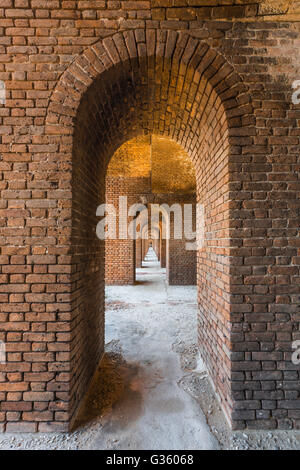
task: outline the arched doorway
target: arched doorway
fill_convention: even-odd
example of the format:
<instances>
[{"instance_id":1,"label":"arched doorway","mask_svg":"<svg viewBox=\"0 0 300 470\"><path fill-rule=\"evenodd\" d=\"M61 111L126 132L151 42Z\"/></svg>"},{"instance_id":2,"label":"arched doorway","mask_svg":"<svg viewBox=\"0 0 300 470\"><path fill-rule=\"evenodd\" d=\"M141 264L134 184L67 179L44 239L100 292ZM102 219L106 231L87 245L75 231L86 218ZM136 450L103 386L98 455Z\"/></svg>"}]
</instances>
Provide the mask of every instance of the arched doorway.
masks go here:
<instances>
[{"instance_id":1,"label":"arched doorway","mask_svg":"<svg viewBox=\"0 0 300 470\"><path fill-rule=\"evenodd\" d=\"M185 34L179 34L173 31L156 32L149 30L144 43L136 43L133 32L120 33L97 43L85 51L65 72L53 93L47 116L46 131L50 140L59 144L59 151L65 163L67 174L72 175L72 187L66 183L66 190L58 194L62 206L71 210L69 218L62 215L58 222L70 224L70 237L59 241L68 252L65 264L69 266L71 290L69 303L70 351L62 362L69 373L68 408L69 424L73 422L76 412L103 352L104 334L104 243L96 237L97 207L105 201L105 172L111 157L120 145L134 136L151 133L165 135L178 142L187 151L196 169L197 199L205 208L205 245L198 256L199 344L210 375L225 412L231 421L233 411L231 345L232 321L231 300L231 268L234 264L231 239L233 189L231 185L231 165L240 151L231 142L230 137L249 125L247 117L251 112L250 99L234 69L214 50Z\"/></svg>"},{"instance_id":2,"label":"arched doorway","mask_svg":"<svg viewBox=\"0 0 300 470\"><path fill-rule=\"evenodd\" d=\"M185 250L185 244L195 238L196 200L196 180L195 171L190 158L179 144L165 137L152 135L143 135L126 142L115 153L111 159L107 168L105 184L107 210L105 219L110 221L111 230L105 234L105 280L107 285L132 285L135 281L135 267L140 268L145 254L143 245L147 239L143 235L146 228L155 230L163 223L160 242L160 236L154 237L153 246L160 262L160 249L162 244L162 251L166 250L167 226L171 236L170 247L173 269L167 276L170 284L175 285L194 285L196 281L196 250ZM104 215L105 209L102 205L98 215ZM174 225L175 221L179 226L174 234ZM98 228L102 229L104 223L100 222ZM163 252L163 265L167 255Z\"/></svg>"}]
</instances>

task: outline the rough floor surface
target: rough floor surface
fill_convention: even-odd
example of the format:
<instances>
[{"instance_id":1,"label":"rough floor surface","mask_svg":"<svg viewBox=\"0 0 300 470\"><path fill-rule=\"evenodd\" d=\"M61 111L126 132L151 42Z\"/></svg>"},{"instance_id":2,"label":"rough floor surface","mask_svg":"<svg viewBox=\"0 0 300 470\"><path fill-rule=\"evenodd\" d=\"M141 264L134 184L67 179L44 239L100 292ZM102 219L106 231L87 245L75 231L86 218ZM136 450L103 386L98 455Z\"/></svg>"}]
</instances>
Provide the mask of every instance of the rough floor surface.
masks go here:
<instances>
[{"instance_id":1,"label":"rough floor surface","mask_svg":"<svg viewBox=\"0 0 300 470\"><path fill-rule=\"evenodd\" d=\"M165 270L160 269L153 251L149 251L143 268L138 270L137 286L107 287L106 330L106 351L81 410L74 432L67 434L25 434L13 435L5 434L0 436L0 449L104 449L115 450L166 449L170 450L231 449L300 449L300 432L231 432L209 384L205 370L198 356L197 344L197 311L195 287L167 287L165 281Z\"/></svg>"}]
</instances>

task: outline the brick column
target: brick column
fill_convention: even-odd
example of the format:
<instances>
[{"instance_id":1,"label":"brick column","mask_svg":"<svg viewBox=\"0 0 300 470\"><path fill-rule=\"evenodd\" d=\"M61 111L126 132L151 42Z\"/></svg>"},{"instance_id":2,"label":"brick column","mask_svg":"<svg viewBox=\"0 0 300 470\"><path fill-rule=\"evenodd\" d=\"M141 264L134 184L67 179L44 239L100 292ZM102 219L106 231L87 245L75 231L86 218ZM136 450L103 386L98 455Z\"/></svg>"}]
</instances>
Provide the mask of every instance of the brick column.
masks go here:
<instances>
[{"instance_id":1,"label":"brick column","mask_svg":"<svg viewBox=\"0 0 300 470\"><path fill-rule=\"evenodd\" d=\"M105 279L107 285L130 285L135 283L136 258L135 249L135 241L129 238L124 240L118 238L115 240L106 240L105 247ZM106 203L113 204L117 212L117 235L119 235L119 196L127 196L128 208L139 201L140 194L149 190L149 178L106 177ZM128 225L132 220L132 218L128 218Z\"/></svg>"},{"instance_id":2,"label":"brick column","mask_svg":"<svg viewBox=\"0 0 300 470\"><path fill-rule=\"evenodd\" d=\"M141 268L142 266L142 241L143 240L139 239L135 241L136 257L136 268Z\"/></svg>"},{"instance_id":3,"label":"brick column","mask_svg":"<svg viewBox=\"0 0 300 470\"><path fill-rule=\"evenodd\" d=\"M161 268L166 268L166 240L162 238L160 238L160 260Z\"/></svg>"},{"instance_id":4,"label":"brick column","mask_svg":"<svg viewBox=\"0 0 300 470\"><path fill-rule=\"evenodd\" d=\"M170 239L169 244L169 254L168 281L169 285L196 285L196 277L197 255L197 251L186 251L186 240L178 240Z\"/></svg>"}]
</instances>

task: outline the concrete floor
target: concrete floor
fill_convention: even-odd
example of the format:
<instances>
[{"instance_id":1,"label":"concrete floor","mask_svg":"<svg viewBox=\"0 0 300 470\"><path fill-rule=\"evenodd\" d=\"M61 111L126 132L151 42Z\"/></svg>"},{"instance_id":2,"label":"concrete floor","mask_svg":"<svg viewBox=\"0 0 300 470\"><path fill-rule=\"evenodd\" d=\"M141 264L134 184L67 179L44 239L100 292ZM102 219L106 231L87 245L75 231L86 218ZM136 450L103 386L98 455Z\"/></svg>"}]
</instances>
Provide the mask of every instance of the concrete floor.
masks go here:
<instances>
[{"instance_id":1,"label":"concrete floor","mask_svg":"<svg viewBox=\"0 0 300 470\"><path fill-rule=\"evenodd\" d=\"M180 386L180 382L187 371L197 367L197 312L195 287L167 287L165 280L165 270L161 270L154 251L150 249L143 268L137 270L137 286L107 287L106 341L114 350L119 352L125 362L126 374L130 377L120 400L111 409L104 426L106 444L101 438L94 441L93 448L108 448L113 441L116 449L218 449L218 443L210 432L199 404Z\"/></svg>"},{"instance_id":2,"label":"concrete floor","mask_svg":"<svg viewBox=\"0 0 300 470\"><path fill-rule=\"evenodd\" d=\"M259 432L255 431L231 432L209 384L205 370L199 359L197 348L197 308L195 287L170 287L165 284L165 271L160 268L153 250L151 250L142 269L137 270L137 282L136 286L106 287L106 351L81 410L76 429L70 434L0 434L0 449L64 449L151 450L164 449L168 450L233 449L300 449L300 432Z\"/></svg>"}]
</instances>

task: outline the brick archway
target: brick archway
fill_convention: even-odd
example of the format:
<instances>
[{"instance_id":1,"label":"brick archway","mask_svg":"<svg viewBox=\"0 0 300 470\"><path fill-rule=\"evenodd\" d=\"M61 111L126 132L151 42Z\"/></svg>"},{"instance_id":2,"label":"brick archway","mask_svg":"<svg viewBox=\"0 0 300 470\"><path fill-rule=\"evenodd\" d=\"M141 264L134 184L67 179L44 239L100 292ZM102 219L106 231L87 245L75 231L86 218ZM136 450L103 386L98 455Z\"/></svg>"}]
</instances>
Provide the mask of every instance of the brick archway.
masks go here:
<instances>
[{"instance_id":1,"label":"brick archway","mask_svg":"<svg viewBox=\"0 0 300 470\"><path fill-rule=\"evenodd\" d=\"M235 407L232 383L232 324L242 320L232 312L233 295L231 289L233 275L235 240L231 240L230 231L234 226L232 214L237 187L231 176L235 162L240 158L241 149L235 142L236 136L253 135L254 121L250 97L241 79L230 64L215 50L188 35L169 31L149 30L140 34L129 31L117 34L96 43L75 60L63 74L53 92L47 111L45 130L49 145L58 144L61 170L58 186L53 192L53 198L58 201L56 255L49 272L56 276L56 291L47 304L47 313L52 314L49 327L55 334L55 341L51 343L47 371L42 392L28 392L25 403L43 402L48 419L35 417L41 431L70 429L90 381L103 353L104 343L104 243L96 238L96 209L105 199L105 172L110 159L119 146L129 139L144 133L165 135L179 143L189 155L195 165L197 184L197 199L205 206L207 243L198 256L199 344L211 378L224 410L230 421L237 427L242 423L233 414Z\"/></svg>"},{"instance_id":2,"label":"brick archway","mask_svg":"<svg viewBox=\"0 0 300 470\"><path fill-rule=\"evenodd\" d=\"M246 135L252 124L250 98L240 78L222 56L204 44L184 34L178 34L173 31L160 32L148 31L140 37L129 31L100 41L85 51L65 72L53 93L46 122L46 133L61 142L62 147L69 146L69 159L73 166L73 204L71 246L73 281L72 303L71 384L70 418L72 418L103 351L103 246L95 239L96 207L105 200L103 194L105 170L112 155L123 142L142 133L164 134L180 143L190 156L196 168L198 200L206 206L206 230L209 239L206 248L199 253L198 268L199 300L199 342L212 379L225 411L230 418L232 413L231 364L228 353L231 349L230 268L231 264L229 234L231 225L230 206L230 163L240 151L231 144L231 136Z\"/></svg>"}]
</instances>

